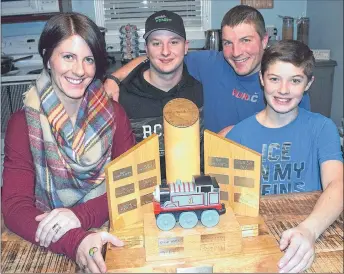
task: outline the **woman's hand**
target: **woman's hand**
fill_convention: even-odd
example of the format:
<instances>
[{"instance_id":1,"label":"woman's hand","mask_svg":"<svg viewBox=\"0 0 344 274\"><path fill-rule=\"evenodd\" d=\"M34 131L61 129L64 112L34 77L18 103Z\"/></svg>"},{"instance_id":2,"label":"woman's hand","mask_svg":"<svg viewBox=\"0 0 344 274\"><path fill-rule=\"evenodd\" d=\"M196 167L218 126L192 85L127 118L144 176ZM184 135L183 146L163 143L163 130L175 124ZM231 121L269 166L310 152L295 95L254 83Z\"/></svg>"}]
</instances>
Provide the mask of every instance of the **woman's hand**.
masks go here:
<instances>
[{"instance_id":1,"label":"woman's hand","mask_svg":"<svg viewBox=\"0 0 344 274\"><path fill-rule=\"evenodd\" d=\"M104 83L104 87L105 91L108 95L111 98L115 101L118 102L119 94L119 87L115 81L110 79L106 79Z\"/></svg>"},{"instance_id":2,"label":"woman's hand","mask_svg":"<svg viewBox=\"0 0 344 274\"><path fill-rule=\"evenodd\" d=\"M284 255L279 262L278 265L280 269L279 273L298 273L304 271L310 267L314 259L315 255L315 237L313 233L306 228L301 225L291 229L289 229L283 232L280 242L280 249L283 250L287 249Z\"/></svg>"},{"instance_id":3,"label":"woman's hand","mask_svg":"<svg viewBox=\"0 0 344 274\"><path fill-rule=\"evenodd\" d=\"M41 246L48 247L51 242L55 242L59 240L65 233L72 229L81 227L80 221L76 215L69 209L63 208L55 209L48 213L46 213L36 216L35 220L40 222L37 229L35 237L36 242L39 242Z\"/></svg>"},{"instance_id":4,"label":"woman's hand","mask_svg":"<svg viewBox=\"0 0 344 274\"><path fill-rule=\"evenodd\" d=\"M76 262L83 271L87 273L105 273L107 269L101 252L103 245L109 242L116 246L123 246L124 244L123 242L111 234L107 232L96 232L98 233L93 233L85 237L81 242L77 250L76 257Z\"/></svg>"}]
</instances>

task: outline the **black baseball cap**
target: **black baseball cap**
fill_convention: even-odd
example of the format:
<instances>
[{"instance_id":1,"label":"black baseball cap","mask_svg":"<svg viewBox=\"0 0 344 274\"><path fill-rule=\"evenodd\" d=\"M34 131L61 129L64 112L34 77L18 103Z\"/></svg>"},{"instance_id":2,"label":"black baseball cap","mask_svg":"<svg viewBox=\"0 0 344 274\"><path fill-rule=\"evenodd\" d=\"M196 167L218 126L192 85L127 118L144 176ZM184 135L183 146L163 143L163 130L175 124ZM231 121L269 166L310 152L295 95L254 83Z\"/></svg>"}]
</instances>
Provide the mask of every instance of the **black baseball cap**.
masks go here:
<instances>
[{"instance_id":1,"label":"black baseball cap","mask_svg":"<svg viewBox=\"0 0 344 274\"><path fill-rule=\"evenodd\" d=\"M175 33L186 39L185 27L184 26L183 19L177 14L171 11L163 10L155 13L148 17L145 23L145 33L142 38L146 39L153 31L160 30L167 30Z\"/></svg>"}]
</instances>

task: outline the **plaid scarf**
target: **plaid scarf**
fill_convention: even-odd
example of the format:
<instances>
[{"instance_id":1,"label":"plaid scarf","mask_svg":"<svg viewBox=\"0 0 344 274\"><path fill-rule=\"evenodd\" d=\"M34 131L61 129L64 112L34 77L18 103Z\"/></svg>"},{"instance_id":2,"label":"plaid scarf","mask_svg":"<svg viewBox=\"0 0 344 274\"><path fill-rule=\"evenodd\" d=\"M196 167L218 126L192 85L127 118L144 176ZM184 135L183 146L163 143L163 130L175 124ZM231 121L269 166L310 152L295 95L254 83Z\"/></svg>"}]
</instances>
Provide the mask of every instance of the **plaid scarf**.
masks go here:
<instances>
[{"instance_id":1,"label":"plaid scarf","mask_svg":"<svg viewBox=\"0 0 344 274\"><path fill-rule=\"evenodd\" d=\"M110 161L113 136L115 128L114 121L115 121L113 105L104 91L100 80L93 81L88 87L83 98L79 109L74 127L60 100L53 89L50 76L44 69L34 85L25 93L24 106L28 126L30 146L36 171L35 186L36 207L44 211L49 211L55 208L70 207L102 195L106 192L104 167Z\"/></svg>"}]
</instances>

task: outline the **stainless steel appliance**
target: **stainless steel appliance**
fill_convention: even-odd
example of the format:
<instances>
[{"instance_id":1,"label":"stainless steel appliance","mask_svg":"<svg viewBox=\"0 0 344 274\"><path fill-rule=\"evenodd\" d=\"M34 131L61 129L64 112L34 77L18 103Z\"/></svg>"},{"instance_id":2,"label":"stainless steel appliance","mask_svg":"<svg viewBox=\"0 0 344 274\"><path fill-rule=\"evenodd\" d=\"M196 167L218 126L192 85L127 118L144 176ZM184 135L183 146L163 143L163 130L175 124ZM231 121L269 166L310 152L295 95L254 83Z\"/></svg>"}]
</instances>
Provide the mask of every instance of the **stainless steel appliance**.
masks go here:
<instances>
[{"instance_id":1,"label":"stainless steel appliance","mask_svg":"<svg viewBox=\"0 0 344 274\"><path fill-rule=\"evenodd\" d=\"M205 48L205 49L210 50L218 50L218 51L222 49L221 44L221 30L219 29L212 29L206 31Z\"/></svg>"},{"instance_id":2,"label":"stainless steel appliance","mask_svg":"<svg viewBox=\"0 0 344 274\"><path fill-rule=\"evenodd\" d=\"M28 55L32 55L32 58L16 61L9 72L1 75L1 175L1 186L2 184L2 170L4 153L3 140L7 126L8 121L12 113L23 107L23 94L35 79L37 78L43 67L42 60L38 53L38 44L39 36L32 35L30 36L23 36L3 37L2 42L2 53L15 59L17 59Z\"/></svg>"}]
</instances>

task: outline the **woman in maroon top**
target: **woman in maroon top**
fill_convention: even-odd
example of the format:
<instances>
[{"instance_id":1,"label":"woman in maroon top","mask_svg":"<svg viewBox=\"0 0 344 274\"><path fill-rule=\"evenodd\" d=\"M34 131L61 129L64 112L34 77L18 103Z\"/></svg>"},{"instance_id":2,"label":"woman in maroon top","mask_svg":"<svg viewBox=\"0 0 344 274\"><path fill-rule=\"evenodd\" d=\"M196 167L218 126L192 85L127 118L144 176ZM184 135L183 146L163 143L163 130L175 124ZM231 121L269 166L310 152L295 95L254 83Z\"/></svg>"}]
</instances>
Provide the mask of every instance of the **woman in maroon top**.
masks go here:
<instances>
[{"instance_id":1,"label":"woman in maroon top","mask_svg":"<svg viewBox=\"0 0 344 274\"><path fill-rule=\"evenodd\" d=\"M81 268L88 272L106 272L106 267L100 251L103 244L109 242L118 246L124 245L121 241L107 232L92 233L87 230L93 227L101 227L108 219L109 213L106 193L104 167L113 159L117 157L134 145L134 138L129 121L122 107L107 97L101 81L105 75L106 61L105 41L97 26L85 16L77 13L64 13L51 18L46 24L39 41L39 53L43 59L44 69L35 83L25 94L23 110L14 113L8 124L5 140L5 154L2 196L2 210L5 223L9 229L29 241L45 247L54 252L64 254L76 261Z\"/></svg>"}]
</instances>

